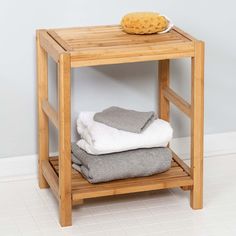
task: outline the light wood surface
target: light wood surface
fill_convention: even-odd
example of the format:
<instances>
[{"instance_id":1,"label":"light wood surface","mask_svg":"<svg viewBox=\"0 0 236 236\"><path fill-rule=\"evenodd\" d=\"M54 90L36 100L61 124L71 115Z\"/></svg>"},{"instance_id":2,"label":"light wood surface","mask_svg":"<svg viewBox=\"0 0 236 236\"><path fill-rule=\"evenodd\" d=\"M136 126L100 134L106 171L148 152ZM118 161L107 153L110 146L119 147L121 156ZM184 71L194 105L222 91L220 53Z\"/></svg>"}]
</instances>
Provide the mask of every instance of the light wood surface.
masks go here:
<instances>
[{"instance_id":1,"label":"light wood surface","mask_svg":"<svg viewBox=\"0 0 236 236\"><path fill-rule=\"evenodd\" d=\"M72 198L74 203L81 199L92 198L96 197L113 195L129 193L134 192L146 191L166 188L184 186L192 186L192 180L189 174L185 171L183 167L181 166L173 159L171 169L166 172L147 177L134 178L122 180L118 180L105 183L93 184L90 183L82 177L80 173L73 169L72 172ZM53 167L57 174L59 170L58 160L54 159L50 161Z\"/></svg>"},{"instance_id":2,"label":"light wood surface","mask_svg":"<svg viewBox=\"0 0 236 236\"><path fill-rule=\"evenodd\" d=\"M49 132L48 119L46 115L44 114L42 106L43 102L43 100L48 99L48 56L46 52L40 45L40 31L37 31L36 45L37 49L37 89L38 95L37 93L38 101L38 153L39 157L38 162L38 171L39 187L41 188L45 188L49 187L49 186L46 180L43 175L42 170L42 163L44 160L48 160L49 152Z\"/></svg>"},{"instance_id":3,"label":"light wood surface","mask_svg":"<svg viewBox=\"0 0 236 236\"><path fill-rule=\"evenodd\" d=\"M159 61L158 72L158 81L159 85L158 88L159 94L158 92L159 99L158 97L159 106L158 104L159 112L158 116L159 114L160 119L162 119L169 122L170 103L169 102L164 95L164 89L168 87L169 87L169 85L170 61L168 60L162 60L164 61Z\"/></svg>"},{"instance_id":4,"label":"light wood surface","mask_svg":"<svg viewBox=\"0 0 236 236\"><path fill-rule=\"evenodd\" d=\"M192 58L192 100L191 129L191 175L193 179L194 183L193 188L191 191L190 202L192 209L201 209L203 206L203 145L204 123L204 43L200 41L195 41L195 57Z\"/></svg>"},{"instance_id":5,"label":"light wood surface","mask_svg":"<svg viewBox=\"0 0 236 236\"><path fill-rule=\"evenodd\" d=\"M191 105L187 102L181 97L170 88L169 87L165 87L163 90L164 97L174 104L176 106L189 117L191 116Z\"/></svg>"},{"instance_id":6,"label":"light wood surface","mask_svg":"<svg viewBox=\"0 0 236 236\"><path fill-rule=\"evenodd\" d=\"M84 202L84 200L82 199L77 199L79 200L72 201L72 206L78 205L82 205Z\"/></svg>"},{"instance_id":7,"label":"light wood surface","mask_svg":"<svg viewBox=\"0 0 236 236\"><path fill-rule=\"evenodd\" d=\"M187 191L192 190L192 186L182 186L180 187L183 191Z\"/></svg>"},{"instance_id":8,"label":"light wood surface","mask_svg":"<svg viewBox=\"0 0 236 236\"><path fill-rule=\"evenodd\" d=\"M191 170L189 166L174 152L172 151L173 155L173 159L180 167L181 165L181 169L182 167L184 171L189 175L191 175Z\"/></svg>"},{"instance_id":9,"label":"light wood surface","mask_svg":"<svg viewBox=\"0 0 236 236\"><path fill-rule=\"evenodd\" d=\"M197 39L191 35L187 33L178 27L176 26L175 26L172 28L184 37L187 38L187 39L192 41L196 41Z\"/></svg>"},{"instance_id":10,"label":"light wood surface","mask_svg":"<svg viewBox=\"0 0 236 236\"><path fill-rule=\"evenodd\" d=\"M47 32L52 38L53 36L53 38L65 51L69 51L73 50L71 46L70 48L70 45L69 45L62 39L57 35L55 31L51 30L48 30Z\"/></svg>"},{"instance_id":11,"label":"light wood surface","mask_svg":"<svg viewBox=\"0 0 236 236\"><path fill-rule=\"evenodd\" d=\"M181 43L158 45L158 47L155 43L152 47L151 45L144 48L140 48L136 46L130 47L132 46L127 46L121 50L120 48L115 49L111 50L105 50L89 51L85 51L71 52L71 63L72 67L79 67L101 65L127 63L159 60L172 59L187 57L190 57L194 55L194 47L191 41L185 43Z\"/></svg>"},{"instance_id":12,"label":"light wood surface","mask_svg":"<svg viewBox=\"0 0 236 236\"><path fill-rule=\"evenodd\" d=\"M58 130L58 115L54 108L50 105L48 101L44 100L43 99L42 106L43 110L45 114L46 114L49 119Z\"/></svg>"},{"instance_id":13,"label":"light wood surface","mask_svg":"<svg viewBox=\"0 0 236 236\"><path fill-rule=\"evenodd\" d=\"M52 190L52 191L57 199L58 201L59 199L59 181L58 176L55 172L53 168L49 162L48 160L44 160L43 162L42 160L42 168L43 174L46 179Z\"/></svg>"},{"instance_id":14,"label":"light wood surface","mask_svg":"<svg viewBox=\"0 0 236 236\"><path fill-rule=\"evenodd\" d=\"M63 48L71 54L71 66L76 67L108 64L112 64L134 62L142 61L159 60L194 56L194 43L176 30L173 30L166 34L138 35L129 35L122 31L121 27L117 25L112 26L105 26L83 27L64 29L56 29L48 30L47 33Z\"/></svg>"},{"instance_id":15,"label":"light wood surface","mask_svg":"<svg viewBox=\"0 0 236 236\"><path fill-rule=\"evenodd\" d=\"M203 92L204 62L204 44L175 26L169 33L160 35L156 34L150 35L129 35L123 32L119 25L106 26L76 27L77 28L41 30L37 31L37 60L39 135L39 184L41 188L48 187L47 180L59 202L60 222L62 226L68 226L72 224L72 218L71 213L72 205L82 203L83 199L112 195L176 187L191 191L190 202L193 209L202 209L203 169ZM76 171L71 169L71 116L70 71L72 67L76 67L146 61L159 60L159 117L169 122L170 102L175 105L191 119L191 166L186 165L178 156L174 154L171 169L164 173L147 177L120 180L97 184L91 184ZM192 58L192 92L191 105L170 88L170 59L183 58L185 57ZM49 54L58 64L59 104L58 115L48 102L47 60ZM48 160L48 119L59 129L59 158L50 158L50 164Z\"/></svg>"},{"instance_id":16,"label":"light wood surface","mask_svg":"<svg viewBox=\"0 0 236 236\"><path fill-rule=\"evenodd\" d=\"M41 47L43 47L46 52L53 58L55 62L58 62L59 60L60 54L64 53L65 51L61 45L60 45L50 36L46 30L40 30L40 34L39 35L40 39L40 43Z\"/></svg>"},{"instance_id":17,"label":"light wood surface","mask_svg":"<svg viewBox=\"0 0 236 236\"><path fill-rule=\"evenodd\" d=\"M70 95L71 90L70 75L70 54L61 54L60 56L58 68L58 80L59 87L58 85L59 103L59 193L60 197L59 206L60 218L60 222L62 226L70 226L72 223L72 218L71 213L72 209L71 194L71 102L70 98L71 94Z\"/></svg>"}]
</instances>

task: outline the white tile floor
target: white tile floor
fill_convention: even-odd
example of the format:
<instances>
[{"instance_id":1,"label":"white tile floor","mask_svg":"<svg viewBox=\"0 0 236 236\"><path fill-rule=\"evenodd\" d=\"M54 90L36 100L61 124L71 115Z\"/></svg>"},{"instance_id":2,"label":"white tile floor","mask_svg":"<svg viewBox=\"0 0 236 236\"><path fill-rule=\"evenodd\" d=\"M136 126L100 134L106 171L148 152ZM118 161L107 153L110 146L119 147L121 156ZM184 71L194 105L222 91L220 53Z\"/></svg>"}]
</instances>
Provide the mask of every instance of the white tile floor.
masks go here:
<instances>
[{"instance_id":1,"label":"white tile floor","mask_svg":"<svg viewBox=\"0 0 236 236\"><path fill-rule=\"evenodd\" d=\"M205 163L204 210L193 211L189 206L188 192L184 192L179 189L166 190L115 197L110 197L94 200L88 200L82 206L78 206L73 209L73 227L61 228L58 223L58 213L56 202L49 189L41 190L38 188L36 179L28 179L16 181L0 181L0 236L17 235L28 236L45 235L49 236L58 235L97 236L120 236L127 235L144 236L148 235L163 236L168 236L172 235L177 236L214 236L236 236L236 155L214 157L206 158Z\"/></svg>"}]
</instances>

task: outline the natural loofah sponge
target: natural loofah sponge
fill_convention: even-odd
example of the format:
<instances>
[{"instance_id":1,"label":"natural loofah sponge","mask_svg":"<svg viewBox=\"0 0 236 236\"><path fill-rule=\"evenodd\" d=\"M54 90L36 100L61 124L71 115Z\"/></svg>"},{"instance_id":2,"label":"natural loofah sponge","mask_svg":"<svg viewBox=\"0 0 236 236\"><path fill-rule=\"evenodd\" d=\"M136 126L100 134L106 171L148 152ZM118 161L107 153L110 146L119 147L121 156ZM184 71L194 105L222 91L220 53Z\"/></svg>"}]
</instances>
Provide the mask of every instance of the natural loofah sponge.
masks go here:
<instances>
[{"instance_id":1,"label":"natural loofah sponge","mask_svg":"<svg viewBox=\"0 0 236 236\"><path fill-rule=\"evenodd\" d=\"M121 25L123 29L126 33L135 34L151 34L161 32L167 29L168 25L168 21L165 17L160 15L159 13L149 12L138 12L136 13L130 13L126 15L122 18Z\"/></svg>"}]
</instances>

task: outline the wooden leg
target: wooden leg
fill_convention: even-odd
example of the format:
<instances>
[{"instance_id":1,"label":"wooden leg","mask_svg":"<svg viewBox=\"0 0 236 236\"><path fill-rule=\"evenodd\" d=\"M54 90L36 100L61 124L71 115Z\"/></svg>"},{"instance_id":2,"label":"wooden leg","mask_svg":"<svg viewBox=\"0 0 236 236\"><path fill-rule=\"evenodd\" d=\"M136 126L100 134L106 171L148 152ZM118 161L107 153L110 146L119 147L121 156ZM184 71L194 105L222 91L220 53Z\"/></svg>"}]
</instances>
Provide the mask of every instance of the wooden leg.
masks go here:
<instances>
[{"instance_id":1,"label":"wooden leg","mask_svg":"<svg viewBox=\"0 0 236 236\"><path fill-rule=\"evenodd\" d=\"M183 187L179 187L184 191L188 191L192 189L192 187L190 186L181 186Z\"/></svg>"},{"instance_id":2,"label":"wooden leg","mask_svg":"<svg viewBox=\"0 0 236 236\"><path fill-rule=\"evenodd\" d=\"M45 50L40 46L40 42L39 31L37 33L37 79L38 101L38 135L39 133L38 140L38 146L39 144L38 153L39 156L38 161L38 171L39 187L42 188L48 188L49 186L46 180L43 175L42 170L42 162L43 160L47 160L49 155L49 128L48 119L44 112L43 111L42 107L42 103L44 99L47 100L48 98L48 56Z\"/></svg>"},{"instance_id":3,"label":"wooden leg","mask_svg":"<svg viewBox=\"0 0 236 236\"><path fill-rule=\"evenodd\" d=\"M78 200L75 202L73 202L73 205L82 205L84 203L84 199L80 199L82 200Z\"/></svg>"},{"instance_id":4,"label":"wooden leg","mask_svg":"<svg viewBox=\"0 0 236 236\"><path fill-rule=\"evenodd\" d=\"M169 64L170 64L169 60L163 60L159 61L159 67L158 71L159 73L158 77L159 85L159 117L164 120L169 121L169 114L170 106L169 102L164 96L163 91L165 87L169 87Z\"/></svg>"},{"instance_id":5,"label":"wooden leg","mask_svg":"<svg viewBox=\"0 0 236 236\"><path fill-rule=\"evenodd\" d=\"M71 90L70 77L70 54L61 54L59 61L59 92L58 90L59 98L59 196L59 202L60 222L61 226L68 226L72 225L72 212L71 189L71 105L70 94Z\"/></svg>"},{"instance_id":6,"label":"wooden leg","mask_svg":"<svg viewBox=\"0 0 236 236\"><path fill-rule=\"evenodd\" d=\"M203 206L203 146L204 124L204 43L198 40L195 45L195 57L192 58L192 97L191 101L192 105L191 104L192 109L191 120L191 174L194 182L193 187L190 193L190 204L193 209L201 209Z\"/></svg>"}]
</instances>

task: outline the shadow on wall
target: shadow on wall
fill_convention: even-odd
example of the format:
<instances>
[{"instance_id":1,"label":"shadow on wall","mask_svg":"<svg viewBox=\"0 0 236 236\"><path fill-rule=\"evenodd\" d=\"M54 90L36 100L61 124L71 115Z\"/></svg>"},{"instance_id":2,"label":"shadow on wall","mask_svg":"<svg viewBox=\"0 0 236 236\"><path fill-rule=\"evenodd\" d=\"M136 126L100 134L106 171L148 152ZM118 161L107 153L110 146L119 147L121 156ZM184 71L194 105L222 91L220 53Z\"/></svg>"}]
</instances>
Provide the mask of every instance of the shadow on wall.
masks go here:
<instances>
[{"instance_id":1,"label":"shadow on wall","mask_svg":"<svg viewBox=\"0 0 236 236\"><path fill-rule=\"evenodd\" d=\"M88 68L82 68L73 70L72 77L73 97L82 99L78 105L77 109L82 110L100 110L112 105L116 105L131 108L145 110L148 108L151 109L155 108L155 104L153 107L153 99L156 95L156 79L157 69L156 62L150 62L148 63L134 63L92 67Z\"/></svg>"}]
</instances>

